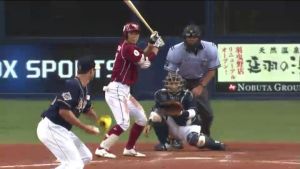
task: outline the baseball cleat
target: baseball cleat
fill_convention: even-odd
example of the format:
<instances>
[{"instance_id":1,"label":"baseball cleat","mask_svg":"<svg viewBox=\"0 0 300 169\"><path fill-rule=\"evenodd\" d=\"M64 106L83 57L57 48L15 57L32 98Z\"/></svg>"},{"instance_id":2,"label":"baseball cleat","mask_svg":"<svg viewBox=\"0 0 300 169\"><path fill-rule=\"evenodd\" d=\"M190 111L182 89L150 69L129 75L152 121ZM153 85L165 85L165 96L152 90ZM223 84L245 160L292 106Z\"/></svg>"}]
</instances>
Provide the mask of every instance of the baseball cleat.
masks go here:
<instances>
[{"instance_id":1,"label":"baseball cleat","mask_svg":"<svg viewBox=\"0 0 300 169\"><path fill-rule=\"evenodd\" d=\"M171 145L167 143L163 144L161 143L159 143L155 145L154 148L155 151L167 151L171 149Z\"/></svg>"},{"instance_id":2,"label":"baseball cleat","mask_svg":"<svg viewBox=\"0 0 300 169\"><path fill-rule=\"evenodd\" d=\"M97 148L95 152L95 155L98 156L108 158L112 158L112 159L116 158L116 155L115 155L111 153L107 150L103 148Z\"/></svg>"},{"instance_id":3,"label":"baseball cleat","mask_svg":"<svg viewBox=\"0 0 300 169\"><path fill-rule=\"evenodd\" d=\"M157 151L170 151L183 149L183 143L179 140L172 140L170 144L168 143L159 143L154 146L154 150Z\"/></svg>"},{"instance_id":4,"label":"baseball cleat","mask_svg":"<svg viewBox=\"0 0 300 169\"><path fill-rule=\"evenodd\" d=\"M178 150L181 149L185 148L183 146L183 145L182 141L177 139L171 139L170 142L171 147Z\"/></svg>"},{"instance_id":5,"label":"baseball cleat","mask_svg":"<svg viewBox=\"0 0 300 169\"><path fill-rule=\"evenodd\" d=\"M135 149L129 149L129 150L125 148L124 147L123 155L126 156L141 157L146 157L146 155L136 151Z\"/></svg>"}]
</instances>

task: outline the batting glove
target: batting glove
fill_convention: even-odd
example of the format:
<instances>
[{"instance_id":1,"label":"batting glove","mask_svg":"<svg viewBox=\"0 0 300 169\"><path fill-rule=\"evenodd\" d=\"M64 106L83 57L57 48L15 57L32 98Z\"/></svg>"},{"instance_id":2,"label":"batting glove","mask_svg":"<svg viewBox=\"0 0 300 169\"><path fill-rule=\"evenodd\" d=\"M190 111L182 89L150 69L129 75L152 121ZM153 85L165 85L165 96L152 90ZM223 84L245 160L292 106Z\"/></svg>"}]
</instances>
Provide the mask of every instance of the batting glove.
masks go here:
<instances>
[{"instance_id":1,"label":"batting glove","mask_svg":"<svg viewBox=\"0 0 300 169\"><path fill-rule=\"evenodd\" d=\"M164 46L165 44L161 37L159 35L159 37L156 41L153 46L158 47L156 48L160 48Z\"/></svg>"},{"instance_id":2,"label":"batting glove","mask_svg":"<svg viewBox=\"0 0 300 169\"><path fill-rule=\"evenodd\" d=\"M149 42L151 44L155 44L155 43L160 36L159 35L157 31L155 31L150 35Z\"/></svg>"}]
</instances>

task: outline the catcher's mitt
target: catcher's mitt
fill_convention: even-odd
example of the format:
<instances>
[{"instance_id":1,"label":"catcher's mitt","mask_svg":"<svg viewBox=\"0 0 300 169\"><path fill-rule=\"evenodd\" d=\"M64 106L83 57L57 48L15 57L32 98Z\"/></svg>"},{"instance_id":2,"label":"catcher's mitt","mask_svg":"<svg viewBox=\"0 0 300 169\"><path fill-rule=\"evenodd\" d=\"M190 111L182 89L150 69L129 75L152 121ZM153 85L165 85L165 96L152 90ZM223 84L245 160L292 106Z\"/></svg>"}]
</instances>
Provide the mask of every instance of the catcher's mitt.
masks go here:
<instances>
[{"instance_id":1,"label":"catcher's mitt","mask_svg":"<svg viewBox=\"0 0 300 169\"><path fill-rule=\"evenodd\" d=\"M102 115L104 116L100 116L97 121L96 123L102 128L106 131L108 131L112 123L112 120L110 116L108 115Z\"/></svg>"},{"instance_id":2,"label":"catcher's mitt","mask_svg":"<svg viewBox=\"0 0 300 169\"><path fill-rule=\"evenodd\" d=\"M177 116L181 115L183 108L182 104L181 103L177 101L171 100L172 101L167 101L160 104L159 109L159 113L163 115L172 116Z\"/></svg>"}]
</instances>

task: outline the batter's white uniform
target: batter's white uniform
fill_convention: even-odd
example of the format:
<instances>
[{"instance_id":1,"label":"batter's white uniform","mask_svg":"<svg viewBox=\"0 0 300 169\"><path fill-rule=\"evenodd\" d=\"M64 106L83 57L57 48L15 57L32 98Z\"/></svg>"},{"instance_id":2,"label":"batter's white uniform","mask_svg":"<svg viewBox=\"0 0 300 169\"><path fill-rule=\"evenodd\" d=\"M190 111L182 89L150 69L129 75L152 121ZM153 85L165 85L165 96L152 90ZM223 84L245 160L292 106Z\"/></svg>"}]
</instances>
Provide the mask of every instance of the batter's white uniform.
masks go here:
<instances>
[{"instance_id":1,"label":"batter's white uniform","mask_svg":"<svg viewBox=\"0 0 300 169\"><path fill-rule=\"evenodd\" d=\"M121 127L124 131L128 129L130 125L130 116L133 116L135 120L138 125L145 126L147 120L144 109L143 108L135 99L135 98L131 96L130 92L130 88L128 85L120 83L121 82L111 81L108 86L104 87L106 101L112 111L113 114L117 124Z\"/></svg>"}]
</instances>

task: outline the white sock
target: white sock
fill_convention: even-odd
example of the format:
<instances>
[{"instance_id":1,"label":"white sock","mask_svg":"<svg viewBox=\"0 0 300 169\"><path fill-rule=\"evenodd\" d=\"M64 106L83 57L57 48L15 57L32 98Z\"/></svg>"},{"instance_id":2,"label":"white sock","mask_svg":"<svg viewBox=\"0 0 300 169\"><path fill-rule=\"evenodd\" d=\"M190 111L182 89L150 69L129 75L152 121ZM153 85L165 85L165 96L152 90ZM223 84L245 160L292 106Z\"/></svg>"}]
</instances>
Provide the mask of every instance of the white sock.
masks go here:
<instances>
[{"instance_id":1,"label":"white sock","mask_svg":"<svg viewBox=\"0 0 300 169\"><path fill-rule=\"evenodd\" d=\"M112 135L107 136L107 138L100 143L100 147L104 148L108 150L109 150L112 145L114 145L118 140L119 138L120 137L114 134L110 134Z\"/></svg>"}]
</instances>

